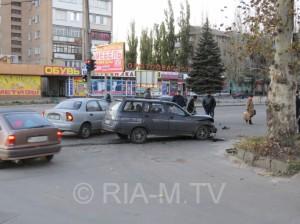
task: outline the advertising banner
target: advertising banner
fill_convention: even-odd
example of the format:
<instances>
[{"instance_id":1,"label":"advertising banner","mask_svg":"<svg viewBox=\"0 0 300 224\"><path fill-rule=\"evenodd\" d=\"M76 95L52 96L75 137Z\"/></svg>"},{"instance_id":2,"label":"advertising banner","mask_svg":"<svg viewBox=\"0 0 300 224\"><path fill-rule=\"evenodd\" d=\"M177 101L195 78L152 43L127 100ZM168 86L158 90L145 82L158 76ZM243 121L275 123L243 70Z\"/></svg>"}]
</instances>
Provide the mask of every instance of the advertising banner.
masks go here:
<instances>
[{"instance_id":1,"label":"advertising banner","mask_svg":"<svg viewBox=\"0 0 300 224\"><path fill-rule=\"evenodd\" d=\"M19 96L40 96L41 94L41 77L39 76L27 76L17 75L0 75L0 95Z\"/></svg>"},{"instance_id":2,"label":"advertising banner","mask_svg":"<svg viewBox=\"0 0 300 224\"><path fill-rule=\"evenodd\" d=\"M120 72L124 72L125 68L125 44L123 43L115 43L108 45L98 46L96 47L96 51L93 56L96 61L96 68L95 72L98 73L109 73Z\"/></svg>"},{"instance_id":3,"label":"advertising banner","mask_svg":"<svg viewBox=\"0 0 300 224\"><path fill-rule=\"evenodd\" d=\"M81 77L74 77L74 96L83 97L87 95L87 84L83 81Z\"/></svg>"}]
</instances>

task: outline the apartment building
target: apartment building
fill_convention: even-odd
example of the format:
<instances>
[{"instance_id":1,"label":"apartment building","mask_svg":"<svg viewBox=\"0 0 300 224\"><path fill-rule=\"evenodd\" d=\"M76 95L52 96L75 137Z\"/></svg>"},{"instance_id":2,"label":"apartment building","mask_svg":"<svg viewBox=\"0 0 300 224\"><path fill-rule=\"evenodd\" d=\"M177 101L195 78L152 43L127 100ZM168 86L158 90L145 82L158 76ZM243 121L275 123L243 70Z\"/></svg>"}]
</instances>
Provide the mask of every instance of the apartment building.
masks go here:
<instances>
[{"instance_id":1,"label":"apartment building","mask_svg":"<svg viewBox=\"0 0 300 224\"><path fill-rule=\"evenodd\" d=\"M29 64L41 64L80 67L83 60L83 0L34 0L30 1L18 0L0 0L0 55L17 55L19 62ZM99 44L105 44L111 42L112 37L113 13L113 0L89 0L90 14L90 24L92 44L92 49Z\"/></svg>"},{"instance_id":2,"label":"apartment building","mask_svg":"<svg viewBox=\"0 0 300 224\"><path fill-rule=\"evenodd\" d=\"M11 1L13 0L0 0L0 60L4 59L16 63L22 60L22 15L21 0Z\"/></svg>"}]
</instances>

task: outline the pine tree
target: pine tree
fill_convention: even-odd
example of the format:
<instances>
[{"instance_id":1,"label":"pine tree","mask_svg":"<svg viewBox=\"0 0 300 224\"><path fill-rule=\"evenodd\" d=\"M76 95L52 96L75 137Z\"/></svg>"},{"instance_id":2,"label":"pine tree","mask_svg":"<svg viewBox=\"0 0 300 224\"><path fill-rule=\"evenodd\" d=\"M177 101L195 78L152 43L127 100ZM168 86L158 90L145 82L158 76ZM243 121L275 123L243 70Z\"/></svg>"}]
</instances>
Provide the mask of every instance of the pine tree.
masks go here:
<instances>
[{"instance_id":1,"label":"pine tree","mask_svg":"<svg viewBox=\"0 0 300 224\"><path fill-rule=\"evenodd\" d=\"M153 38L153 63L157 65L161 65L161 35L160 31L159 24L155 24L153 28L154 37Z\"/></svg>"},{"instance_id":2,"label":"pine tree","mask_svg":"<svg viewBox=\"0 0 300 224\"><path fill-rule=\"evenodd\" d=\"M130 25L130 33L128 34L127 41L128 47L128 51L126 51L126 65L131 64L133 65L136 64L137 60L137 53L138 39L136 35L135 28L135 23L133 20Z\"/></svg>"},{"instance_id":3,"label":"pine tree","mask_svg":"<svg viewBox=\"0 0 300 224\"><path fill-rule=\"evenodd\" d=\"M168 65L168 45L167 34L165 24L163 21L160 26L160 38L162 39L160 39L161 59L161 65L165 65L164 66Z\"/></svg>"},{"instance_id":4,"label":"pine tree","mask_svg":"<svg viewBox=\"0 0 300 224\"><path fill-rule=\"evenodd\" d=\"M200 94L211 92L213 93L218 92L222 90L223 82L222 74L225 70L221 60L220 50L216 42L213 38L209 25L208 18L202 29L202 32L196 52L193 58L192 71L188 80L189 87L191 88L193 92Z\"/></svg>"}]
</instances>

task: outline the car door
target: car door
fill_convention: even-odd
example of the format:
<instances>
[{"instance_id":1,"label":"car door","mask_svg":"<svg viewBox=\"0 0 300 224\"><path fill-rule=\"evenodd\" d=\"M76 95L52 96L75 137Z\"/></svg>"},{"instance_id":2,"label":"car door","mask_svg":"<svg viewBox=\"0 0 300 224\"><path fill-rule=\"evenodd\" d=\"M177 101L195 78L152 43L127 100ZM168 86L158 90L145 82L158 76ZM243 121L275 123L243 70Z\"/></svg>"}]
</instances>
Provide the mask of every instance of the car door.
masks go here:
<instances>
[{"instance_id":1,"label":"car door","mask_svg":"<svg viewBox=\"0 0 300 224\"><path fill-rule=\"evenodd\" d=\"M168 114L165 109L164 104L159 102L146 102L148 103L144 103L143 114L144 118L144 122L151 133L151 134L158 135L168 135L168 130L169 118Z\"/></svg>"},{"instance_id":2,"label":"car door","mask_svg":"<svg viewBox=\"0 0 300 224\"><path fill-rule=\"evenodd\" d=\"M90 121L92 125L92 129L94 130L101 129L101 125L102 121L104 118L105 113L102 109L99 103L95 100L89 100L86 105L86 109L87 117L88 121Z\"/></svg>"},{"instance_id":3,"label":"car door","mask_svg":"<svg viewBox=\"0 0 300 224\"><path fill-rule=\"evenodd\" d=\"M196 128L197 122L196 122L190 118L190 115L184 111L181 107L175 104L167 104L167 108L169 120L169 132L175 135L179 135L192 134Z\"/></svg>"}]
</instances>

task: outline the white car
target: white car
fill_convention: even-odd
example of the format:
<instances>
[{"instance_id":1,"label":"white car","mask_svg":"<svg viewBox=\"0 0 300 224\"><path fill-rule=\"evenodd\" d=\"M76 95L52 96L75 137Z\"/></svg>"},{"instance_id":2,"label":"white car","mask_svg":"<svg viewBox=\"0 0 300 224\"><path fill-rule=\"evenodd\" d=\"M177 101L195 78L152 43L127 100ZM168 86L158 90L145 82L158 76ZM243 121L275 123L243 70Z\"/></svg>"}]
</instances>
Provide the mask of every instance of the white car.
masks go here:
<instances>
[{"instance_id":1,"label":"white car","mask_svg":"<svg viewBox=\"0 0 300 224\"><path fill-rule=\"evenodd\" d=\"M82 138L88 138L93 132L101 130L103 121L108 104L105 100L101 99L91 98L72 98L64 101L55 106L53 109L47 110L44 113L45 118L46 118L59 129L64 132L64 131L73 132L77 134Z\"/></svg>"}]
</instances>

